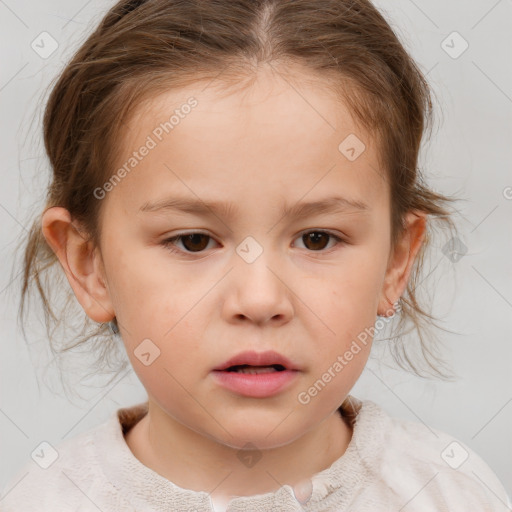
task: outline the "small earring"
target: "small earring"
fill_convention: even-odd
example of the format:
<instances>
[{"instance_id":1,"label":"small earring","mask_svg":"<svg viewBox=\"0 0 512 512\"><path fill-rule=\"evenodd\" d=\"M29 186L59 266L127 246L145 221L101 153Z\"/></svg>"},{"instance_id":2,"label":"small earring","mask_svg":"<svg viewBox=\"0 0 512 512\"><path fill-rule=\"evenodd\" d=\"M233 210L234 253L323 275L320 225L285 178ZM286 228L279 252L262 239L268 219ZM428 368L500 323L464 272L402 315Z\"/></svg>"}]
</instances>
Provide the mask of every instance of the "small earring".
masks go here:
<instances>
[{"instance_id":1,"label":"small earring","mask_svg":"<svg viewBox=\"0 0 512 512\"><path fill-rule=\"evenodd\" d=\"M392 311L391 314L378 315L385 318L388 318L394 316L396 312L395 305L387 296L388 295L384 294L386 299L391 306ZM398 305L401 299L400 297L397 302ZM389 311L389 310L385 312L388 313Z\"/></svg>"},{"instance_id":2,"label":"small earring","mask_svg":"<svg viewBox=\"0 0 512 512\"><path fill-rule=\"evenodd\" d=\"M119 329L117 324L117 320L115 316L113 320L109 322L109 327L113 335L117 335L119 333Z\"/></svg>"}]
</instances>

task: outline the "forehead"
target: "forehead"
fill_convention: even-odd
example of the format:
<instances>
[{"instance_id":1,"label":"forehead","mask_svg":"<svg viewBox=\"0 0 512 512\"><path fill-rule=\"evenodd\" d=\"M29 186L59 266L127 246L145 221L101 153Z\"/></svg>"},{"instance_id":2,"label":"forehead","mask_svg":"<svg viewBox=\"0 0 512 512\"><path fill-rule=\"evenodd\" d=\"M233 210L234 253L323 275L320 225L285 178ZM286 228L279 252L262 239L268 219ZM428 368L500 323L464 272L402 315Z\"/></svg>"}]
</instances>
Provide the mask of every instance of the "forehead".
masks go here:
<instances>
[{"instance_id":1,"label":"forehead","mask_svg":"<svg viewBox=\"0 0 512 512\"><path fill-rule=\"evenodd\" d=\"M142 193L159 194L167 185L188 183L198 194L207 192L208 184L213 184L228 196L237 193L240 198L248 184L263 193L273 187L283 195L292 184L297 197L313 189L319 190L341 185L350 192L374 201L386 191L386 179L379 162L376 145L369 134L356 123L347 106L330 88L313 76L282 74L269 68L255 75L250 82L228 85L220 81L200 82L153 96L138 105L120 137L120 155L116 165L122 166L132 153L145 145L153 146L122 184L133 200Z\"/></svg>"}]
</instances>

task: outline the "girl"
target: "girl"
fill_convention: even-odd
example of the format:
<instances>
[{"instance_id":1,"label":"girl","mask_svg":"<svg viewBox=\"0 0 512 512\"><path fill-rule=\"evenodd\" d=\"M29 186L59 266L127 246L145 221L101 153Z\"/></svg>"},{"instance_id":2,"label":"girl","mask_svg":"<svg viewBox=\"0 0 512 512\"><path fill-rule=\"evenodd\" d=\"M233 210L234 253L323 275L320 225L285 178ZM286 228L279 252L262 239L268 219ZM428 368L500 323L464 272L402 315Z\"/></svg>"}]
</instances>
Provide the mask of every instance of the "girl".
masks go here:
<instances>
[{"instance_id":1,"label":"girl","mask_svg":"<svg viewBox=\"0 0 512 512\"><path fill-rule=\"evenodd\" d=\"M46 207L32 229L26 248L24 298L33 277L47 307L48 320L55 317L41 281L42 272L58 261L87 317L100 326L89 338L114 332L124 345L131 364L147 392L148 402L117 410L108 422L55 446L42 445L33 462L13 480L1 502L2 510L201 511L505 511L511 507L504 489L491 469L470 449L447 434L417 423L391 418L375 402L358 400L349 394L368 360L376 322L398 314L418 327L427 314L416 301L415 286L433 217L453 227L445 203L451 200L426 188L417 168L418 151L431 107L428 84L385 20L368 0L121 1L113 7L64 70L49 97L44 120L45 145L54 172Z\"/></svg>"}]
</instances>

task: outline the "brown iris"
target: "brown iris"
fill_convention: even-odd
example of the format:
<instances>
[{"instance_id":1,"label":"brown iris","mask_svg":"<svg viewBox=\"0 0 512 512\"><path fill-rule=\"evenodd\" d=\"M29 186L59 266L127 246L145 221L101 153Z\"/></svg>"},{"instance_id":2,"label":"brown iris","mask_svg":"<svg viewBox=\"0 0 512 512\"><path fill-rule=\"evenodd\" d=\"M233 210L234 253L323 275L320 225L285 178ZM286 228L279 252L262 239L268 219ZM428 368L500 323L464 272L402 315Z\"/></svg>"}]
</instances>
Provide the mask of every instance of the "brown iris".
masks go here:
<instances>
[{"instance_id":1,"label":"brown iris","mask_svg":"<svg viewBox=\"0 0 512 512\"><path fill-rule=\"evenodd\" d=\"M328 233L318 232L311 232L302 236L305 245L308 249L315 250L321 250L325 248L329 240L330 235ZM314 246L308 246L308 243Z\"/></svg>"},{"instance_id":2,"label":"brown iris","mask_svg":"<svg viewBox=\"0 0 512 512\"><path fill-rule=\"evenodd\" d=\"M183 246L188 250L192 252L196 251L200 251L204 250L208 243L210 237L207 235L199 233L191 233L193 234L181 235L180 237L182 240Z\"/></svg>"}]
</instances>

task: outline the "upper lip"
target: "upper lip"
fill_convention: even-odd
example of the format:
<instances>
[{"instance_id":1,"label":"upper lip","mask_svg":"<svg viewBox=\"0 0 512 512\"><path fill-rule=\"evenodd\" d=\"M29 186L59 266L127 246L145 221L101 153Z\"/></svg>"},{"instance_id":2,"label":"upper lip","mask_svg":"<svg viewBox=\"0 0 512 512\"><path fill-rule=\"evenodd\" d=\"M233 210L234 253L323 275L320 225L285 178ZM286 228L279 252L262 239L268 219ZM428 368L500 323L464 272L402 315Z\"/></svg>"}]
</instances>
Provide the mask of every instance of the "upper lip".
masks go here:
<instances>
[{"instance_id":1,"label":"upper lip","mask_svg":"<svg viewBox=\"0 0 512 512\"><path fill-rule=\"evenodd\" d=\"M289 359L275 351L266 351L262 352L250 351L245 351L236 355L215 368L213 370L224 370L232 366L242 365L259 366L281 365L288 370L299 370Z\"/></svg>"}]
</instances>

